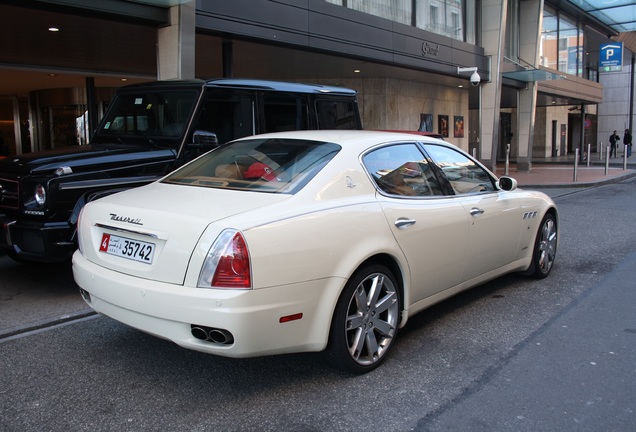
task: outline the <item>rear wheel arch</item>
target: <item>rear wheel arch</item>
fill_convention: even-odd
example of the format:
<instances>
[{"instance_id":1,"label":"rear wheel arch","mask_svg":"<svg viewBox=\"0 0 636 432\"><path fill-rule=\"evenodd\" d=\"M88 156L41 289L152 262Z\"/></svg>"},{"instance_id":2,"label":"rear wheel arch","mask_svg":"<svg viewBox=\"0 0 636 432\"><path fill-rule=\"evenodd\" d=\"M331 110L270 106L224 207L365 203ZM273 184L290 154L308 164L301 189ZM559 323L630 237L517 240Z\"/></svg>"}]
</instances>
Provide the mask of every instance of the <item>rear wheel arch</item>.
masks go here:
<instances>
[{"instance_id":1,"label":"rear wheel arch","mask_svg":"<svg viewBox=\"0 0 636 432\"><path fill-rule=\"evenodd\" d=\"M404 289L404 278L398 262L391 255L381 254L369 258L360 264L348 279L337 299L331 318L328 343L322 355L330 366L357 374L369 372L383 363L393 345L402 321Z\"/></svg>"}]
</instances>

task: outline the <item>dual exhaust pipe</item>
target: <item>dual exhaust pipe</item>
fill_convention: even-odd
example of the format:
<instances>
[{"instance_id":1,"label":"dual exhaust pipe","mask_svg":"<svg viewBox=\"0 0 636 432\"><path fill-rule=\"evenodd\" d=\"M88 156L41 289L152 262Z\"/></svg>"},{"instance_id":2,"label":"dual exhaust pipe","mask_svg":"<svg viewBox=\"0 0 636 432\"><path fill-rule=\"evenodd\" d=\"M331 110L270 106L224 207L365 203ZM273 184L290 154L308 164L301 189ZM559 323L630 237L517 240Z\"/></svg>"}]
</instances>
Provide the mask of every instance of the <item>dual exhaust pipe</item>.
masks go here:
<instances>
[{"instance_id":1,"label":"dual exhaust pipe","mask_svg":"<svg viewBox=\"0 0 636 432\"><path fill-rule=\"evenodd\" d=\"M193 336L197 339L215 344L224 345L231 345L234 341L233 335L228 331L224 329L213 328L204 326L196 325L191 325L191 332Z\"/></svg>"}]
</instances>

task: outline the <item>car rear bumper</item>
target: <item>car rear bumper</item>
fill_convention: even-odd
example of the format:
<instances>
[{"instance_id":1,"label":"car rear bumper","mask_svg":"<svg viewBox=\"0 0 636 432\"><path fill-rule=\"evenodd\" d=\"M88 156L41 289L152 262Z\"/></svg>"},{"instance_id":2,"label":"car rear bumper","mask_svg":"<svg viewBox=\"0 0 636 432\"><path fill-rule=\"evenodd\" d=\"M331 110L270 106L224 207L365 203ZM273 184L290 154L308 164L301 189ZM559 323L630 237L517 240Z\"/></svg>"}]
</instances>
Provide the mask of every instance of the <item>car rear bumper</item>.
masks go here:
<instances>
[{"instance_id":1,"label":"car rear bumper","mask_svg":"<svg viewBox=\"0 0 636 432\"><path fill-rule=\"evenodd\" d=\"M76 248L76 244L73 240L73 231L67 222L46 223L17 221L4 215L0 215L0 249L7 251L14 257L28 261L51 262L61 262L69 259Z\"/></svg>"},{"instance_id":2,"label":"car rear bumper","mask_svg":"<svg viewBox=\"0 0 636 432\"><path fill-rule=\"evenodd\" d=\"M78 251L73 256L73 270L75 279L87 303L98 312L130 326L158 337L170 340L185 348L228 357L248 357L306 351L321 351L326 347L333 310L344 281L338 278L327 279L253 290L194 288L154 281L126 275L103 268L89 261ZM222 330L231 334L231 343L220 343L201 340L193 335L192 326ZM284 317L297 317L286 322Z\"/></svg>"}]
</instances>

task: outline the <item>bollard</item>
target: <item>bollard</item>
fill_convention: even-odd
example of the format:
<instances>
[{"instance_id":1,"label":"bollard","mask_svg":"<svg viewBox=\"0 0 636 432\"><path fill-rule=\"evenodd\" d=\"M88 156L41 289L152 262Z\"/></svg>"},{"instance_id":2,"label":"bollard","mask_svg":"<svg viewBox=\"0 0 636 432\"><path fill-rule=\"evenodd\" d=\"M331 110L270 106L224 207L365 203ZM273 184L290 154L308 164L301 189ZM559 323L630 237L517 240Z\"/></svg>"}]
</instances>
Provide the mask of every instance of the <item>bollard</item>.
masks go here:
<instances>
[{"instance_id":1,"label":"bollard","mask_svg":"<svg viewBox=\"0 0 636 432\"><path fill-rule=\"evenodd\" d=\"M509 174L509 164L510 148L510 144L507 144L506 151L505 170L505 175L508 176Z\"/></svg>"},{"instance_id":2,"label":"bollard","mask_svg":"<svg viewBox=\"0 0 636 432\"><path fill-rule=\"evenodd\" d=\"M609 167L609 163L611 147L610 149L609 145L606 149L606 153L605 168L605 175L608 175Z\"/></svg>"},{"instance_id":3,"label":"bollard","mask_svg":"<svg viewBox=\"0 0 636 432\"><path fill-rule=\"evenodd\" d=\"M577 182L577 175L579 155L579 150L578 147L575 151L574 167L573 178L573 182Z\"/></svg>"},{"instance_id":4,"label":"bollard","mask_svg":"<svg viewBox=\"0 0 636 432\"><path fill-rule=\"evenodd\" d=\"M477 152L477 148L475 147L473 147L472 152L472 157L475 159L477 159L477 155L476 157Z\"/></svg>"},{"instance_id":5,"label":"bollard","mask_svg":"<svg viewBox=\"0 0 636 432\"><path fill-rule=\"evenodd\" d=\"M624 145L623 162L623 170L626 170L627 168L627 157L628 145Z\"/></svg>"},{"instance_id":6,"label":"bollard","mask_svg":"<svg viewBox=\"0 0 636 432\"><path fill-rule=\"evenodd\" d=\"M587 149L587 153L585 157L584 158L587 162L587 167L590 167L591 151L591 144L588 143Z\"/></svg>"}]
</instances>

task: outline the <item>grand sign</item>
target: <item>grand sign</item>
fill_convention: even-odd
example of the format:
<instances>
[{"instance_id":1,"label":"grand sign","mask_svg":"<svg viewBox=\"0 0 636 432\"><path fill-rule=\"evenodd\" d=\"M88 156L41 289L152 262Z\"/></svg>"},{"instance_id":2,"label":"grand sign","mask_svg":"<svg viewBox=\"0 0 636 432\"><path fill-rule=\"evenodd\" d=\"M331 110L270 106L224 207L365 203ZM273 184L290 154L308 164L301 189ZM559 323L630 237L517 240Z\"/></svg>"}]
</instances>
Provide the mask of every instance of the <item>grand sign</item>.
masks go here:
<instances>
[{"instance_id":1,"label":"grand sign","mask_svg":"<svg viewBox=\"0 0 636 432\"><path fill-rule=\"evenodd\" d=\"M424 42L423 41L421 50L423 56L438 56L439 52L439 44L433 44L428 42Z\"/></svg>"}]
</instances>

